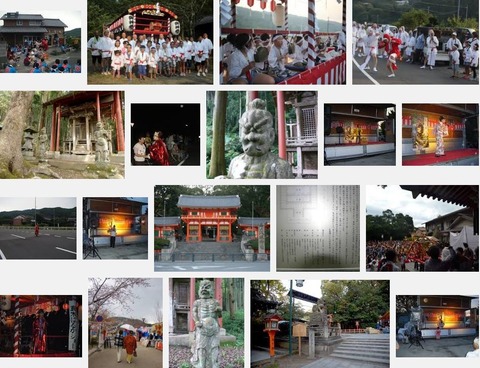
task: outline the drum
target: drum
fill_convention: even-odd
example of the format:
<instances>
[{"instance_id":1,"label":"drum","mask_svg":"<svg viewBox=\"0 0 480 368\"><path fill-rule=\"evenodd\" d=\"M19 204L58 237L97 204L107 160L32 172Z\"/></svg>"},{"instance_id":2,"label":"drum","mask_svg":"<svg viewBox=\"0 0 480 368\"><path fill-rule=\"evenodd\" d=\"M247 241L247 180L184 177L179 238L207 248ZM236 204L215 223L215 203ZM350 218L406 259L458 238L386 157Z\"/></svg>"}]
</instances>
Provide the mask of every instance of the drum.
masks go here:
<instances>
[{"instance_id":1,"label":"drum","mask_svg":"<svg viewBox=\"0 0 480 368\"><path fill-rule=\"evenodd\" d=\"M269 51L267 47L261 46L259 47L258 47L254 56L254 59L257 63L266 61L268 58Z\"/></svg>"}]
</instances>

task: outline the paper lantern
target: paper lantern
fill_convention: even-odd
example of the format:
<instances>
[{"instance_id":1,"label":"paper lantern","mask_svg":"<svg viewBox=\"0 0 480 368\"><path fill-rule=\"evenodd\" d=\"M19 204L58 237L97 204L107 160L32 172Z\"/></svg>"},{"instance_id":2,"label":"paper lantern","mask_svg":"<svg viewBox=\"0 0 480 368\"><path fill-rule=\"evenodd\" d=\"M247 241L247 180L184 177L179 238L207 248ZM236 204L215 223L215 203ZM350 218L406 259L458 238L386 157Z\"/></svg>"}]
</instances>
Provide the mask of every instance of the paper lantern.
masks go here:
<instances>
[{"instance_id":1,"label":"paper lantern","mask_svg":"<svg viewBox=\"0 0 480 368\"><path fill-rule=\"evenodd\" d=\"M247 3L249 7L252 7L254 4L255 0L247 0Z\"/></svg>"},{"instance_id":2,"label":"paper lantern","mask_svg":"<svg viewBox=\"0 0 480 368\"><path fill-rule=\"evenodd\" d=\"M260 0L260 8L263 10L265 10L267 5L267 0Z\"/></svg>"},{"instance_id":3,"label":"paper lantern","mask_svg":"<svg viewBox=\"0 0 480 368\"><path fill-rule=\"evenodd\" d=\"M67 311L69 308L69 304L68 303L64 303L62 306L63 310Z\"/></svg>"},{"instance_id":4,"label":"paper lantern","mask_svg":"<svg viewBox=\"0 0 480 368\"><path fill-rule=\"evenodd\" d=\"M273 24L277 27L283 27L285 23L285 7L281 4L277 4L275 9L272 14L272 20Z\"/></svg>"},{"instance_id":5,"label":"paper lantern","mask_svg":"<svg viewBox=\"0 0 480 368\"><path fill-rule=\"evenodd\" d=\"M270 8L272 12L275 12L276 6L277 6L275 2L275 0L271 0L270 4Z\"/></svg>"}]
</instances>

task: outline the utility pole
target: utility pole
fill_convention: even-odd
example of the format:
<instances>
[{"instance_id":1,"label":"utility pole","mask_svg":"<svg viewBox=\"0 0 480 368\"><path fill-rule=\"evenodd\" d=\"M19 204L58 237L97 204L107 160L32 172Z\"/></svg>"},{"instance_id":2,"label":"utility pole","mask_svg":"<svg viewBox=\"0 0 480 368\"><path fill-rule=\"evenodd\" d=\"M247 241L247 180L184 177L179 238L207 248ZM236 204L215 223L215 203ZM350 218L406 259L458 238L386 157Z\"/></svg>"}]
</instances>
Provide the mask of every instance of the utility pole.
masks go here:
<instances>
[{"instance_id":1,"label":"utility pole","mask_svg":"<svg viewBox=\"0 0 480 368\"><path fill-rule=\"evenodd\" d=\"M460 4L461 0L458 0L457 14L457 18L461 17L460 16Z\"/></svg>"}]
</instances>

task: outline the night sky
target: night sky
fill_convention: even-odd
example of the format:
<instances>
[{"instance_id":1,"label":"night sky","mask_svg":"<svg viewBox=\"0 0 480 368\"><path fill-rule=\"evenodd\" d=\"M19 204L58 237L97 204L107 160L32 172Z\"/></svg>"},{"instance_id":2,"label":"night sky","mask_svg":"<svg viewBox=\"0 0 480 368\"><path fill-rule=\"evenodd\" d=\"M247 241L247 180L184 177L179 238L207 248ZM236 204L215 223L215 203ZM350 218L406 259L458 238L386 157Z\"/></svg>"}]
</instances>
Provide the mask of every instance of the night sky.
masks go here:
<instances>
[{"instance_id":1,"label":"night sky","mask_svg":"<svg viewBox=\"0 0 480 368\"><path fill-rule=\"evenodd\" d=\"M200 132L200 104L160 104L131 104L131 123L135 124L131 127L131 132L132 142L137 142L139 136L144 136L147 131L153 139L154 131L162 131L165 138L172 134L179 134L189 136L194 139L198 139Z\"/></svg>"}]
</instances>

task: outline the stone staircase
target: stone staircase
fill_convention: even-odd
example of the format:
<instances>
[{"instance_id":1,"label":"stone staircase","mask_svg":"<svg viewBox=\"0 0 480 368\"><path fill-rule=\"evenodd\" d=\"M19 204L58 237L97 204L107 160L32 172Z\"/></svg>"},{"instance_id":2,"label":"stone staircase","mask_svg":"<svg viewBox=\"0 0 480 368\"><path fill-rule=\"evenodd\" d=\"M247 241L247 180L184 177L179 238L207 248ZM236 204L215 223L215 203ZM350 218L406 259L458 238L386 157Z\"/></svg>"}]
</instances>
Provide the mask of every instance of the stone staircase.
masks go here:
<instances>
[{"instance_id":1,"label":"stone staircase","mask_svg":"<svg viewBox=\"0 0 480 368\"><path fill-rule=\"evenodd\" d=\"M368 334L355 334L351 335L342 335L343 341L334 350L330 357L354 360L389 365L390 357L390 347L389 334L372 335Z\"/></svg>"}]
</instances>

